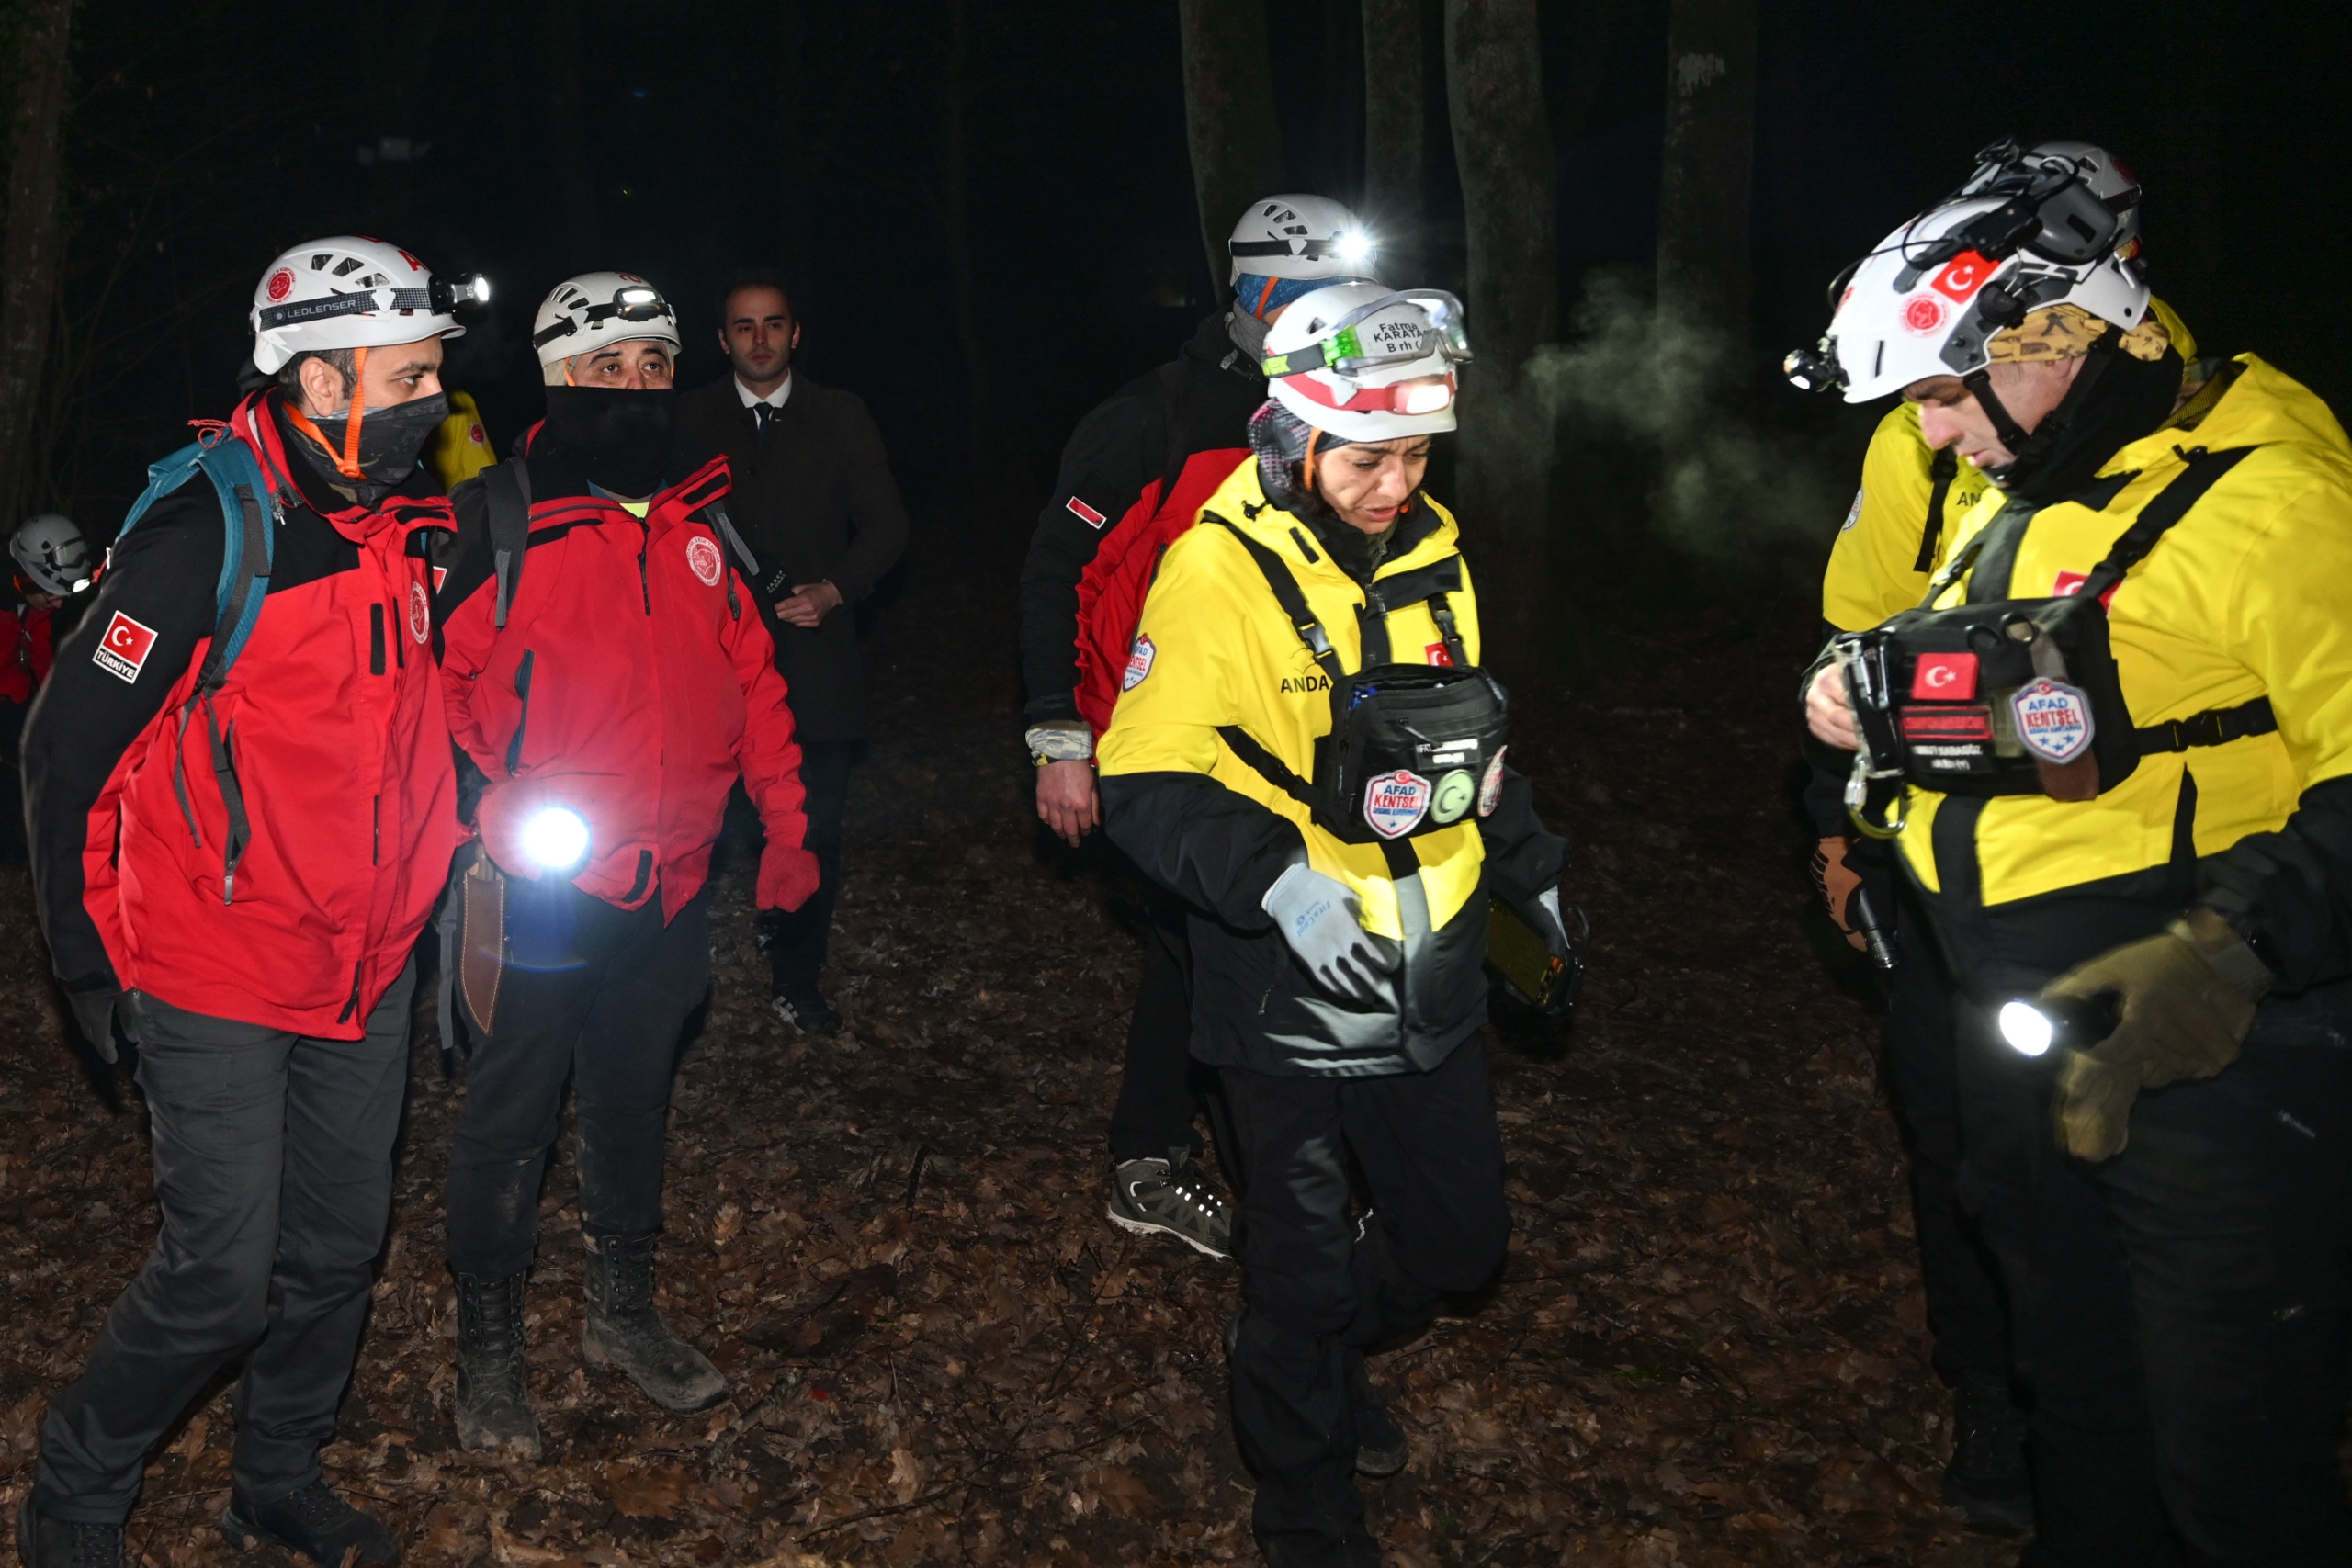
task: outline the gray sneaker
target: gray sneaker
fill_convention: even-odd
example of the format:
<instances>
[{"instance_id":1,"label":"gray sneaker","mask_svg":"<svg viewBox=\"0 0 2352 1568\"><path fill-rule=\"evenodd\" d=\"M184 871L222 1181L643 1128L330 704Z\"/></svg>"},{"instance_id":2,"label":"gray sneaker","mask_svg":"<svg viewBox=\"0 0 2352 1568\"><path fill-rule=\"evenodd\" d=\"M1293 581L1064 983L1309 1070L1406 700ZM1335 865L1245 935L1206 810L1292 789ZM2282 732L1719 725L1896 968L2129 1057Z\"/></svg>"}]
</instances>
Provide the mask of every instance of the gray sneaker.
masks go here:
<instances>
[{"instance_id":1,"label":"gray sneaker","mask_svg":"<svg viewBox=\"0 0 2352 1568\"><path fill-rule=\"evenodd\" d=\"M1188 1156L1171 1160L1148 1157L1117 1163L1107 1209L1108 1217L1122 1229L1137 1234L1164 1233L1174 1236L1205 1255L1231 1258L1232 1216L1228 1206L1207 1186Z\"/></svg>"}]
</instances>

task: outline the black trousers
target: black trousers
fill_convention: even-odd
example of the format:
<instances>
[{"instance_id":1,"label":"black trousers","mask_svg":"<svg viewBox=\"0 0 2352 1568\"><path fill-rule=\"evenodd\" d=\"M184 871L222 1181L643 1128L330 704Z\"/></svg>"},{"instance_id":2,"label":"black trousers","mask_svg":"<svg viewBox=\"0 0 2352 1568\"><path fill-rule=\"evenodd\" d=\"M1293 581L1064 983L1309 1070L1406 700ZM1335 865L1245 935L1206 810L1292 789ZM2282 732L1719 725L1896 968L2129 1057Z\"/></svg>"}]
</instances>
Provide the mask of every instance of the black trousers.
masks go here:
<instances>
[{"instance_id":1,"label":"black trousers","mask_svg":"<svg viewBox=\"0 0 2352 1568\"><path fill-rule=\"evenodd\" d=\"M2054 1141L2052 1110L2057 1063L2022 1058L2000 1043L1990 1016L2000 997L2025 994L2077 963L2162 922L2121 901L2049 909L1978 942L1957 1058L1966 1152L1962 1183L2009 1283L2018 1371L2030 1393L2037 1536L2024 1561L2037 1568L2169 1568L2177 1564L2316 1565L2352 1562L2352 1520L2336 1460L2346 1413L2347 1224L2352 1205L2352 986L2265 1002L2238 1061L2216 1077L2141 1094L2122 1154L2098 1166L2067 1157Z\"/></svg>"},{"instance_id":2,"label":"black trousers","mask_svg":"<svg viewBox=\"0 0 2352 1568\"><path fill-rule=\"evenodd\" d=\"M802 741L801 778L807 794L808 846L818 859L820 881L817 890L798 911L763 910L759 917L763 943L771 960L774 985L777 991L815 986L825 963L830 931L842 874L842 824L850 774L863 743L857 740Z\"/></svg>"},{"instance_id":3,"label":"black trousers","mask_svg":"<svg viewBox=\"0 0 2352 1568\"><path fill-rule=\"evenodd\" d=\"M1216 1071L1194 1060L1190 1052L1191 1022L1190 949L1184 905L1172 896L1154 887L1148 908L1150 922L1145 947L1143 972L1126 1038L1119 1095L1110 1124L1111 1155L1116 1162L1149 1157L1169 1157L1173 1150L1187 1149L1197 1157L1204 1146L1194 1118L1216 1091ZM1237 1163L1231 1151L1219 1151L1229 1163Z\"/></svg>"},{"instance_id":4,"label":"black trousers","mask_svg":"<svg viewBox=\"0 0 2352 1568\"><path fill-rule=\"evenodd\" d=\"M148 1452L226 1362L246 1358L237 1393L232 1484L248 1497L270 1502L314 1481L351 1373L390 1211L394 1145L406 1088L413 964L380 999L359 1041L324 1040L188 1012L137 992L129 1000L140 1042L137 1075L150 1111L155 1193L162 1221L153 1254L111 1310L80 1379L53 1400L42 1426L37 1483L39 1508L58 1519L117 1524L132 1509Z\"/></svg>"},{"instance_id":5,"label":"black trousers","mask_svg":"<svg viewBox=\"0 0 2352 1568\"><path fill-rule=\"evenodd\" d=\"M446 1199L447 1258L453 1271L497 1279L526 1271L537 1251L538 1196L568 1081L576 1090L579 1199L583 1230L590 1235L635 1239L661 1229L666 1112L683 1023L707 989L711 966L706 888L664 925L660 893L637 910L622 911L566 884L537 885L513 880L508 889L507 932L512 961L501 983L492 1032L469 1058L465 1100L451 1147Z\"/></svg>"},{"instance_id":6,"label":"black trousers","mask_svg":"<svg viewBox=\"0 0 2352 1568\"><path fill-rule=\"evenodd\" d=\"M1882 1030L1889 1092L1909 1153L1915 1225L1935 1370L1950 1383L1968 1375L2007 1378L2012 1366L2007 1302L1996 1262L1962 1202L1959 1185L1962 1142L1957 1065L1957 999L1940 964L1924 912L1905 907L1905 959L1887 977L1887 1009Z\"/></svg>"},{"instance_id":7,"label":"black trousers","mask_svg":"<svg viewBox=\"0 0 2352 1568\"><path fill-rule=\"evenodd\" d=\"M1235 1427L1241 1452L1259 1480L1253 1523L1261 1541L1283 1535L1325 1540L1360 1534L1363 1504L1351 1478L1356 1445L1347 1388L1365 1348L1419 1329L1442 1296L1482 1288L1504 1258L1510 1223L1503 1190L1503 1157L1483 1044L1475 1035L1431 1072L1346 1079L1270 1075L1230 1066L1220 1070L1232 1122L1250 1174L1239 1213L1245 1304L1231 1367ZM1351 1210L1350 1154L1368 1184L1372 1204L1361 1238Z\"/></svg>"}]
</instances>

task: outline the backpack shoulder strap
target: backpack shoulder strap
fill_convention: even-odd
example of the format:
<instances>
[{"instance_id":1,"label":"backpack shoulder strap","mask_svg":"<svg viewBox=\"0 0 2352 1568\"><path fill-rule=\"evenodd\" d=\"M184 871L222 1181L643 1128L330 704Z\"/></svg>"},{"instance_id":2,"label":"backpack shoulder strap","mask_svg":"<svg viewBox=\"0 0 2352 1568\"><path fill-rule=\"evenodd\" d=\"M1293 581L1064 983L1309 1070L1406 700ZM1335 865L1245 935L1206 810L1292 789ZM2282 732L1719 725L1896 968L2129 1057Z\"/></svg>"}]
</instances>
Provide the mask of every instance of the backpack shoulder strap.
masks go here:
<instances>
[{"instance_id":1,"label":"backpack shoulder strap","mask_svg":"<svg viewBox=\"0 0 2352 1568\"><path fill-rule=\"evenodd\" d=\"M1248 536L1227 519L1205 511L1201 521L1216 523L1230 531L1258 566L1281 607L1290 618L1295 632L1328 674L1337 682L1346 676L1326 630L1307 603L1293 573L1279 555Z\"/></svg>"},{"instance_id":2,"label":"backpack shoulder strap","mask_svg":"<svg viewBox=\"0 0 2352 1568\"><path fill-rule=\"evenodd\" d=\"M1954 447L1949 445L1934 448L1929 468L1931 489L1926 513L1919 549L1912 570L1924 575L1931 571L1943 532L1947 497L1957 474L1958 459Z\"/></svg>"},{"instance_id":3,"label":"backpack shoulder strap","mask_svg":"<svg viewBox=\"0 0 2352 1568\"><path fill-rule=\"evenodd\" d=\"M698 513L719 536L725 548L736 558L748 580L756 581L759 570L757 558L732 524L722 498L709 502ZM728 600L731 618L740 618L741 613L735 572L726 572Z\"/></svg>"},{"instance_id":4,"label":"backpack shoulder strap","mask_svg":"<svg viewBox=\"0 0 2352 1568\"><path fill-rule=\"evenodd\" d=\"M216 589L216 629L198 682L202 690L218 690L257 624L274 562L274 536L265 512L265 500L272 496L256 458L245 443L232 436L219 441L202 452L197 462L212 484L221 503L224 526L223 563Z\"/></svg>"},{"instance_id":5,"label":"backpack shoulder strap","mask_svg":"<svg viewBox=\"0 0 2352 1568\"><path fill-rule=\"evenodd\" d=\"M1453 665L1466 669L1468 661L1449 598L1464 587L1463 558L1456 552L1425 565L1383 578L1377 578L1364 589L1366 602L1363 614L1367 622L1374 615L1385 616L1416 604L1427 603ZM1363 662L1368 666L1374 662L1368 655Z\"/></svg>"},{"instance_id":6,"label":"backpack shoulder strap","mask_svg":"<svg viewBox=\"0 0 2352 1568\"><path fill-rule=\"evenodd\" d=\"M2212 451L2200 446L2185 450L2174 448L2185 462L2184 469L2142 508L2140 514L2090 573L2079 592L2085 599L2101 600L2154 546L2163 535L2180 521L2215 484L2258 447L2252 446Z\"/></svg>"},{"instance_id":7,"label":"backpack shoulder strap","mask_svg":"<svg viewBox=\"0 0 2352 1568\"><path fill-rule=\"evenodd\" d=\"M509 459L485 469L482 476L487 512L488 540L492 555L495 585L493 616L495 628L504 628L527 548L531 496L526 463L519 452Z\"/></svg>"}]
</instances>

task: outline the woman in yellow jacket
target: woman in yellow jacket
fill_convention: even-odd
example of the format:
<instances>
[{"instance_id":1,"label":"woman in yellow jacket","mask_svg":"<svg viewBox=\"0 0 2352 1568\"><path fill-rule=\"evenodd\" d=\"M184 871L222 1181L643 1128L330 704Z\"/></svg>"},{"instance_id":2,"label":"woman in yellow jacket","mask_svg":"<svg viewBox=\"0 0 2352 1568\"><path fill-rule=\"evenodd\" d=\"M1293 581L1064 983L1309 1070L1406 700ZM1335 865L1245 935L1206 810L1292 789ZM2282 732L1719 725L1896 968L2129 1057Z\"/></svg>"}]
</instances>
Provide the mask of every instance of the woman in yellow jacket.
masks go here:
<instances>
[{"instance_id":1,"label":"woman in yellow jacket","mask_svg":"<svg viewBox=\"0 0 2352 1568\"><path fill-rule=\"evenodd\" d=\"M1898 389L1919 406L1925 437L1973 461L1996 485L1960 525L1924 611L1873 632L1856 691L1835 665L1808 678L1806 718L1817 739L1853 750L1860 698L1877 765L1903 769L1897 846L1965 1001L1958 1065L1967 1190L2010 1288L2018 1369L2030 1394L2036 1565L2352 1562L2352 1519L2337 1454L2346 1406L2347 1194L2352 1194L2352 463L2338 422L2312 392L2251 355L2199 369L2202 387L2180 405L2181 359L2129 261L2092 248L2099 216L2064 187L1954 204L1909 222L1861 264L1831 329L1850 401Z\"/></svg>"},{"instance_id":2,"label":"woman in yellow jacket","mask_svg":"<svg viewBox=\"0 0 2352 1568\"><path fill-rule=\"evenodd\" d=\"M1351 1472L1390 1473L1406 1462L1405 1439L1364 1382L1363 1349L1424 1325L1441 1294L1481 1287L1502 1261L1508 1231L1499 1138L1477 1029L1487 1015L1484 957L1490 887L1510 897L1565 956L1555 886L1566 848L1536 820L1527 784L1502 759L1500 690L1478 669L1478 609L1452 516L1419 492L1432 435L1454 428L1453 363L1467 356L1452 297L1350 283L1302 296L1267 338L1271 400L1251 423L1253 450L1168 551L1144 612L1099 767L1109 835L1192 908L1194 1055L1221 1073L1245 1186L1239 1226L1246 1308L1228 1333L1238 1438L1259 1481L1253 1525L1270 1563L1377 1564ZM1406 738L1372 717L1389 701L1421 705ZM1370 1183L1372 1212L1351 1213L1349 1153Z\"/></svg>"}]
</instances>

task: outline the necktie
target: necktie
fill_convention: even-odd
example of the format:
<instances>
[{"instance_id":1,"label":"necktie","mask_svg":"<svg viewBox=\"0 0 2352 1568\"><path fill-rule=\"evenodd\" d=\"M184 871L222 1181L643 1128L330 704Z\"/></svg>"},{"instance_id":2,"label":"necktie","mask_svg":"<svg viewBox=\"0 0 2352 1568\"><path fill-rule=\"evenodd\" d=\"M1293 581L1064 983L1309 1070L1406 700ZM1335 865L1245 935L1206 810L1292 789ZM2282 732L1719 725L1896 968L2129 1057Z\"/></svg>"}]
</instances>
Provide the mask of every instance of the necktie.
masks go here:
<instances>
[{"instance_id":1,"label":"necktie","mask_svg":"<svg viewBox=\"0 0 2352 1568\"><path fill-rule=\"evenodd\" d=\"M753 405L757 434L763 438L770 430L775 417L778 411L771 404L762 402Z\"/></svg>"}]
</instances>

